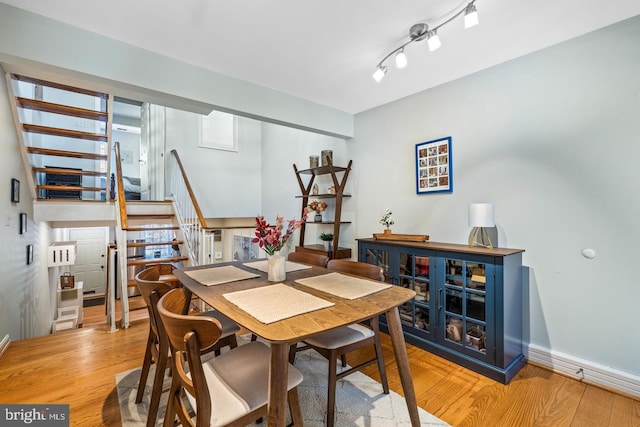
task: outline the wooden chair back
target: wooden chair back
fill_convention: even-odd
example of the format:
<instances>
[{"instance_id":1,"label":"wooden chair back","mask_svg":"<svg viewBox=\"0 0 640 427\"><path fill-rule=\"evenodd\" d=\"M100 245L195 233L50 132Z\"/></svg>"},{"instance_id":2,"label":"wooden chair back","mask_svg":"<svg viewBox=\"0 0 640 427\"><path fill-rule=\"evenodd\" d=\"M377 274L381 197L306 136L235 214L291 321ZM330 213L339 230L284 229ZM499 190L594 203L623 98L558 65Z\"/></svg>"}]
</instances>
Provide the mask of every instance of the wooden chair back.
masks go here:
<instances>
[{"instance_id":1,"label":"wooden chair back","mask_svg":"<svg viewBox=\"0 0 640 427\"><path fill-rule=\"evenodd\" d=\"M385 281L384 273L381 267L366 263L342 259L332 259L327 263L327 268L331 270L339 271L359 276L375 280Z\"/></svg>"},{"instance_id":2,"label":"wooden chair back","mask_svg":"<svg viewBox=\"0 0 640 427\"><path fill-rule=\"evenodd\" d=\"M323 267L326 267L329 261L329 257L325 255L321 254L314 253L308 252L293 252L288 255L288 261L296 262Z\"/></svg>"},{"instance_id":3,"label":"wooden chair back","mask_svg":"<svg viewBox=\"0 0 640 427\"><path fill-rule=\"evenodd\" d=\"M163 296L158 303L158 311L171 346L173 375L167 410L167 415L171 420L176 414L183 425L196 427L209 425L211 418L211 399L202 364L201 353L212 347L220 339L222 327L217 319L207 316L194 316L181 314L184 305L188 302L184 293L181 289L174 289ZM190 394L196 401L196 423L192 421L189 409L181 399L181 388Z\"/></svg>"}]
</instances>

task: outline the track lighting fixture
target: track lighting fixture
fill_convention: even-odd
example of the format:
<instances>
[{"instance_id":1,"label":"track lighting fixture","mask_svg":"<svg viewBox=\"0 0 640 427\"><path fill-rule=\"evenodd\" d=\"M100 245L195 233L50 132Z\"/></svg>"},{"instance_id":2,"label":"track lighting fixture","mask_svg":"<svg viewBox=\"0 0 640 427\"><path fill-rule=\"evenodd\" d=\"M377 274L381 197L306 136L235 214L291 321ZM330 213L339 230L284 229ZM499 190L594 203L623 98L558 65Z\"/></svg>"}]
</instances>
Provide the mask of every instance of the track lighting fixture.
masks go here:
<instances>
[{"instance_id":1,"label":"track lighting fixture","mask_svg":"<svg viewBox=\"0 0 640 427\"><path fill-rule=\"evenodd\" d=\"M437 33L438 29L442 27L464 13L465 28L470 28L478 24L478 16L475 4L475 0L471 0L466 6L454 14L449 18L440 24L431 29L424 23L419 23L412 26L409 33L409 40L385 56L378 64L373 76L376 82L380 82L384 77L387 71L387 67L384 64L386 60L395 54L395 60L397 68L404 68L407 64L407 58L404 52L404 48L411 43L420 41L427 39L428 47L430 51L434 51L442 45Z\"/></svg>"}]
</instances>

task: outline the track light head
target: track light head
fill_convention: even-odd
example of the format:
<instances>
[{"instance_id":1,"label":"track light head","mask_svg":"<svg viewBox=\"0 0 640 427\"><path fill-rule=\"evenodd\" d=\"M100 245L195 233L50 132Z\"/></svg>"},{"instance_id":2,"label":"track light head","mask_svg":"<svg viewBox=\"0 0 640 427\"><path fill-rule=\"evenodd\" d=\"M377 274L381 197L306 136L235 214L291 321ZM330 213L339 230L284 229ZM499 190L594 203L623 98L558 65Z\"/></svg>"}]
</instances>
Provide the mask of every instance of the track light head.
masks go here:
<instances>
[{"instance_id":1,"label":"track light head","mask_svg":"<svg viewBox=\"0 0 640 427\"><path fill-rule=\"evenodd\" d=\"M397 52L395 56L395 59L396 67L400 69L405 67L408 63L407 58L404 52L404 48L403 48Z\"/></svg>"},{"instance_id":2,"label":"track light head","mask_svg":"<svg viewBox=\"0 0 640 427\"><path fill-rule=\"evenodd\" d=\"M441 42L438 35L437 34L436 30L432 30L434 31L429 31L427 41L429 49L429 50L433 52L441 46Z\"/></svg>"},{"instance_id":3,"label":"track light head","mask_svg":"<svg viewBox=\"0 0 640 427\"><path fill-rule=\"evenodd\" d=\"M387 67L383 66L379 66L375 72L374 71L373 77L376 82L380 82L384 77L387 71Z\"/></svg>"},{"instance_id":4,"label":"track light head","mask_svg":"<svg viewBox=\"0 0 640 427\"><path fill-rule=\"evenodd\" d=\"M465 26L466 29L470 28L478 24L479 22L477 10L474 3L470 3L466 8L465 10L465 14L464 18Z\"/></svg>"}]
</instances>

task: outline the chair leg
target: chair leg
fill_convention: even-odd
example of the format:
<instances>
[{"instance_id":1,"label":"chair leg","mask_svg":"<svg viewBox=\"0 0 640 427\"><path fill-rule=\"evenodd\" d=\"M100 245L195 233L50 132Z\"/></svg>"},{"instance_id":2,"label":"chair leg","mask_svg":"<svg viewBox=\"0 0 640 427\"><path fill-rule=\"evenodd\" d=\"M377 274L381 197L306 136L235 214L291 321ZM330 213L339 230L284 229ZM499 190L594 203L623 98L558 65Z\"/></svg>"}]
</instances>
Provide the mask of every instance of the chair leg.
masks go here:
<instances>
[{"instance_id":1,"label":"chair leg","mask_svg":"<svg viewBox=\"0 0 640 427\"><path fill-rule=\"evenodd\" d=\"M289 363L293 365L295 361L297 350L296 352L297 344L298 343L295 343L290 346L289 355Z\"/></svg>"},{"instance_id":2,"label":"chair leg","mask_svg":"<svg viewBox=\"0 0 640 427\"><path fill-rule=\"evenodd\" d=\"M341 360L342 367L346 367L347 365L347 363L346 354L343 354L340 356Z\"/></svg>"},{"instance_id":3,"label":"chair leg","mask_svg":"<svg viewBox=\"0 0 640 427\"><path fill-rule=\"evenodd\" d=\"M327 406L327 427L334 427L335 409L335 397L336 393L337 373L337 363L338 355L335 350L331 350L329 353L328 363L329 361L328 383Z\"/></svg>"},{"instance_id":4,"label":"chair leg","mask_svg":"<svg viewBox=\"0 0 640 427\"><path fill-rule=\"evenodd\" d=\"M168 357L168 350L160 348L159 353L158 361L156 364L156 368L150 402L147 419L147 427L152 427L156 425L156 420L160 401L163 390L164 378L169 358Z\"/></svg>"},{"instance_id":5,"label":"chair leg","mask_svg":"<svg viewBox=\"0 0 640 427\"><path fill-rule=\"evenodd\" d=\"M136 397L135 402L137 404L141 402L144 395L144 391L150 368L152 361L152 348L155 344L155 333L154 335L150 328L145 353L141 373Z\"/></svg>"},{"instance_id":6,"label":"chair leg","mask_svg":"<svg viewBox=\"0 0 640 427\"><path fill-rule=\"evenodd\" d=\"M178 377L177 375L173 377L171 387L169 393L164 420L163 427L173 427L175 423L176 414L175 405L175 401L180 399L180 387Z\"/></svg>"},{"instance_id":7,"label":"chair leg","mask_svg":"<svg viewBox=\"0 0 640 427\"><path fill-rule=\"evenodd\" d=\"M303 421L300 404L297 387L292 389L288 393L288 400L291 417L293 426L300 427L298 426L303 426Z\"/></svg>"}]
</instances>

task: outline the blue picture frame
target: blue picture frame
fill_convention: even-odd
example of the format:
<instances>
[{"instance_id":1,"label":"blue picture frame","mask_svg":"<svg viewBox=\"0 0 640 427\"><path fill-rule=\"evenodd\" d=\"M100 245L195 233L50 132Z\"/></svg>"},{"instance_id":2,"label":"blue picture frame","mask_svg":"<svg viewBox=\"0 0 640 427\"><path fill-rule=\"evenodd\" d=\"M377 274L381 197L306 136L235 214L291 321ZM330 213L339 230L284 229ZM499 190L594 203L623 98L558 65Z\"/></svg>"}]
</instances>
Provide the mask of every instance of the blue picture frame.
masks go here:
<instances>
[{"instance_id":1,"label":"blue picture frame","mask_svg":"<svg viewBox=\"0 0 640 427\"><path fill-rule=\"evenodd\" d=\"M416 144L415 148L416 168L416 190L417 194L449 193L453 191L452 156L452 136L441 138Z\"/></svg>"}]
</instances>

